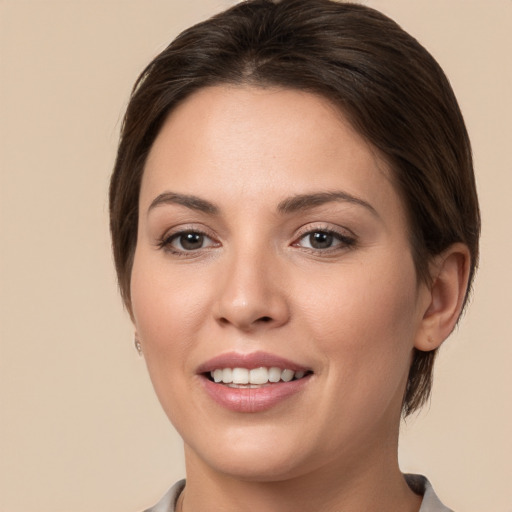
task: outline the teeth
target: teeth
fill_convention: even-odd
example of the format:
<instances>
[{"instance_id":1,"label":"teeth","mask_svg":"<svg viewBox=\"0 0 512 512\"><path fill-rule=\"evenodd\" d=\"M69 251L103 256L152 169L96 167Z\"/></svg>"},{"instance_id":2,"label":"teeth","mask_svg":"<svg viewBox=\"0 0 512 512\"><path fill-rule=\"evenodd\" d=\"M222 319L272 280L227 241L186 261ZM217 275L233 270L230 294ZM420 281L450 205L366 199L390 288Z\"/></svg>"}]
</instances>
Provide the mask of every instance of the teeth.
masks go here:
<instances>
[{"instance_id":1,"label":"teeth","mask_svg":"<svg viewBox=\"0 0 512 512\"><path fill-rule=\"evenodd\" d=\"M228 383L232 383L233 382L232 375L232 369L230 368L226 368L222 370L222 382L226 384Z\"/></svg>"},{"instance_id":2,"label":"teeth","mask_svg":"<svg viewBox=\"0 0 512 512\"><path fill-rule=\"evenodd\" d=\"M267 368L261 367L249 370L245 368L240 368L228 368L216 369L210 373L214 382L231 385L231 387L247 387L251 388L270 383L276 383L280 381L289 382L294 379L300 379L304 377L306 373L305 371L295 371L288 369L283 369L276 367Z\"/></svg>"},{"instance_id":3,"label":"teeth","mask_svg":"<svg viewBox=\"0 0 512 512\"><path fill-rule=\"evenodd\" d=\"M248 384L249 382L249 370L248 370L244 368L234 368L232 372L232 382L235 384Z\"/></svg>"},{"instance_id":4,"label":"teeth","mask_svg":"<svg viewBox=\"0 0 512 512\"><path fill-rule=\"evenodd\" d=\"M286 369L282 371L281 378L284 382L288 382L292 380L294 376L294 372L291 370Z\"/></svg>"},{"instance_id":5,"label":"teeth","mask_svg":"<svg viewBox=\"0 0 512 512\"><path fill-rule=\"evenodd\" d=\"M250 370L249 375L249 382L252 384L263 384L267 383L269 379L268 376L269 372L268 372L267 368L261 367L262 368L258 368Z\"/></svg>"},{"instance_id":6,"label":"teeth","mask_svg":"<svg viewBox=\"0 0 512 512\"><path fill-rule=\"evenodd\" d=\"M279 381L281 378L281 369L276 367L273 367L269 369L269 381L274 383L279 382Z\"/></svg>"}]
</instances>

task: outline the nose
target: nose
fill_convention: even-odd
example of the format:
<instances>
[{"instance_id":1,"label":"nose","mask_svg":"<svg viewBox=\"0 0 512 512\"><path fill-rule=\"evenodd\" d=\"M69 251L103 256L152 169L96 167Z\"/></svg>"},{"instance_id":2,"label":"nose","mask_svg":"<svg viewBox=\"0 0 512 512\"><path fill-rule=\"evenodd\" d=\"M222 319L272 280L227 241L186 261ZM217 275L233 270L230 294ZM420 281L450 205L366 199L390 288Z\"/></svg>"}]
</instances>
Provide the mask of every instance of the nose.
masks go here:
<instances>
[{"instance_id":1,"label":"nose","mask_svg":"<svg viewBox=\"0 0 512 512\"><path fill-rule=\"evenodd\" d=\"M222 275L221 282L217 290L217 298L214 313L218 322L222 325L235 327L240 330L248 332L263 329L280 327L288 322L290 315L290 310L284 274L279 268L279 264L274 260L278 257L245 252L226 260Z\"/></svg>"}]
</instances>

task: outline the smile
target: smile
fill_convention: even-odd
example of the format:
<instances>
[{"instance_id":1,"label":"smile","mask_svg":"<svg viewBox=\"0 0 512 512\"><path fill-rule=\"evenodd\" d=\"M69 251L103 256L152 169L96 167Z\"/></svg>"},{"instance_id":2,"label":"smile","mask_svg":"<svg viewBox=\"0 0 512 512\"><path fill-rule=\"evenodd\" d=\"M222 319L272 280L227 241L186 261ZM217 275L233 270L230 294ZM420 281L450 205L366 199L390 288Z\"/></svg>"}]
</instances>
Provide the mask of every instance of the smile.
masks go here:
<instances>
[{"instance_id":1,"label":"smile","mask_svg":"<svg viewBox=\"0 0 512 512\"><path fill-rule=\"evenodd\" d=\"M284 369L277 367L261 367L250 369L239 367L233 368L218 368L210 372L210 378L216 383L221 383L233 388L257 388L275 383L284 382L288 382L301 379L305 376L307 372L302 370L296 371L289 369Z\"/></svg>"},{"instance_id":2,"label":"smile","mask_svg":"<svg viewBox=\"0 0 512 512\"><path fill-rule=\"evenodd\" d=\"M219 355L197 367L197 373L207 396L224 409L239 413L254 413L267 411L281 404L285 405L303 392L308 386L314 374L313 370L309 367L275 355L263 352L245 353L231 352Z\"/></svg>"}]
</instances>

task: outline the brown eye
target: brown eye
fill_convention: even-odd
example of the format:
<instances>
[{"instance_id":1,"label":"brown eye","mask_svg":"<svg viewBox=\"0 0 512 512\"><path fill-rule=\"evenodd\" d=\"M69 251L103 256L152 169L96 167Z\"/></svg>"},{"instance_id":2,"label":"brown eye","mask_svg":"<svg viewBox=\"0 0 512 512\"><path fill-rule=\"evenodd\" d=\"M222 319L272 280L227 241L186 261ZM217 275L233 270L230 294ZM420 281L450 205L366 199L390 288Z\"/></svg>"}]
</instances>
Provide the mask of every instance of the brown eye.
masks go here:
<instances>
[{"instance_id":1,"label":"brown eye","mask_svg":"<svg viewBox=\"0 0 512 512\"><path fill-rule=\"evenodd\" d=\"M168 250L176 254L197 251L204 249L218 246L218 244L207 235L198 231L180 231L169 236L162 240L159 245L160 247Z\"/></svg>"},{"instance_id":2,"label":"brown eye","mask_svg":"<svg viewBox=\"0 0 512 512\"><path fill-rule=\"evenodd\" d=\"M190 251L191 250L196 250L202 248L204 243L205 236L199 233L189 232L190 233L185 233L178 236L175 240L176 244L180 246L179 248Z\"/></svg>"},{"instance_id":3,"label":"brown eye","mask_svg":"<svg viewBox=\"0 0 512 512\"><path fill-rule=\"evenodd\" d=\"M310 234L309 235L309 244L312 248L317 249L325 249L330 248L333 244L334 238L332 234L325 232L315 232Z\"/></svg>"},{"instance_id":4,"label":"brown eye","mask_svg":"<svg viewBox=\"0 0 512 512\"><path fill-rule=\"evenodd\" d=\"M355 238L347 236L337 232L329 230L323 230L313 230L304 234L294 245L300 247L317 251L326 251L347 248L353 246L356 242Z\"/></svg>"}]
</instances>

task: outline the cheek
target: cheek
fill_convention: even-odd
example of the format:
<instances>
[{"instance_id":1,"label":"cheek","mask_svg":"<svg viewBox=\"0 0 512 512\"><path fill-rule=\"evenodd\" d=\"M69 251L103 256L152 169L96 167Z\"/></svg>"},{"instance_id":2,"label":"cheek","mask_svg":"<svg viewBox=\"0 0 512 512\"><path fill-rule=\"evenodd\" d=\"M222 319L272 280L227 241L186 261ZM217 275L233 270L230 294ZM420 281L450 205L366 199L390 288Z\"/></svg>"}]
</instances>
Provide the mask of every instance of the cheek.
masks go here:
<instances>
[{"instance_id":1,"label":"cheek","mask_svg":"<svg viewBox=\"0 0 512 512\"><path fill-rule=\"evenodd\" d=\"M131 279L132 302L135 325L142 344L144 357L150 378L158 398L164 410L173 424L178 426L181 416L177 412L187 410L187 404L183 397L188 397L189 390L182 376L193 373L189 357L197 342L197 333L201 328L205 315L205 291L195 279L185 278L182 272L171 272L168 266L149 252L142 249L135 256Z\"/></svg>"},{"instance_id":2,"label":"cheek","mask_svg":"<svg viewBox=\"0 0 512 512\"><path fill-rule=\"evenodd\" d=\"M156 257L147 251L140 250L135 256L131 280L132 305L136 329L142 341L146 358L151 366L152 360L164 362L170 360L174 366L185 359L179 355L193 346L195 334L201 329L208 307L208 296L204 281L190 278L178 270L169 268L164 259Z\"/></svg>"},{"instance_id":3,"label":"cheek","mask_svg":"<svg viewBox=\"0 0 512 512\"><path fill-rule=\"evenodd\" d=\"M350 271L342 272L320 284L307 295L302 295L305 324L310 331L310 336L321 351L332 378L340 381L340 386L353 385L357 382L363 389L373 385L389 391L388 384L395 387L407 377L417 324L416 303L416 277L412 262L405 258L401 266L391 261L368 263L359 267L351 266Z\"/></svg>"}]
</instances>

